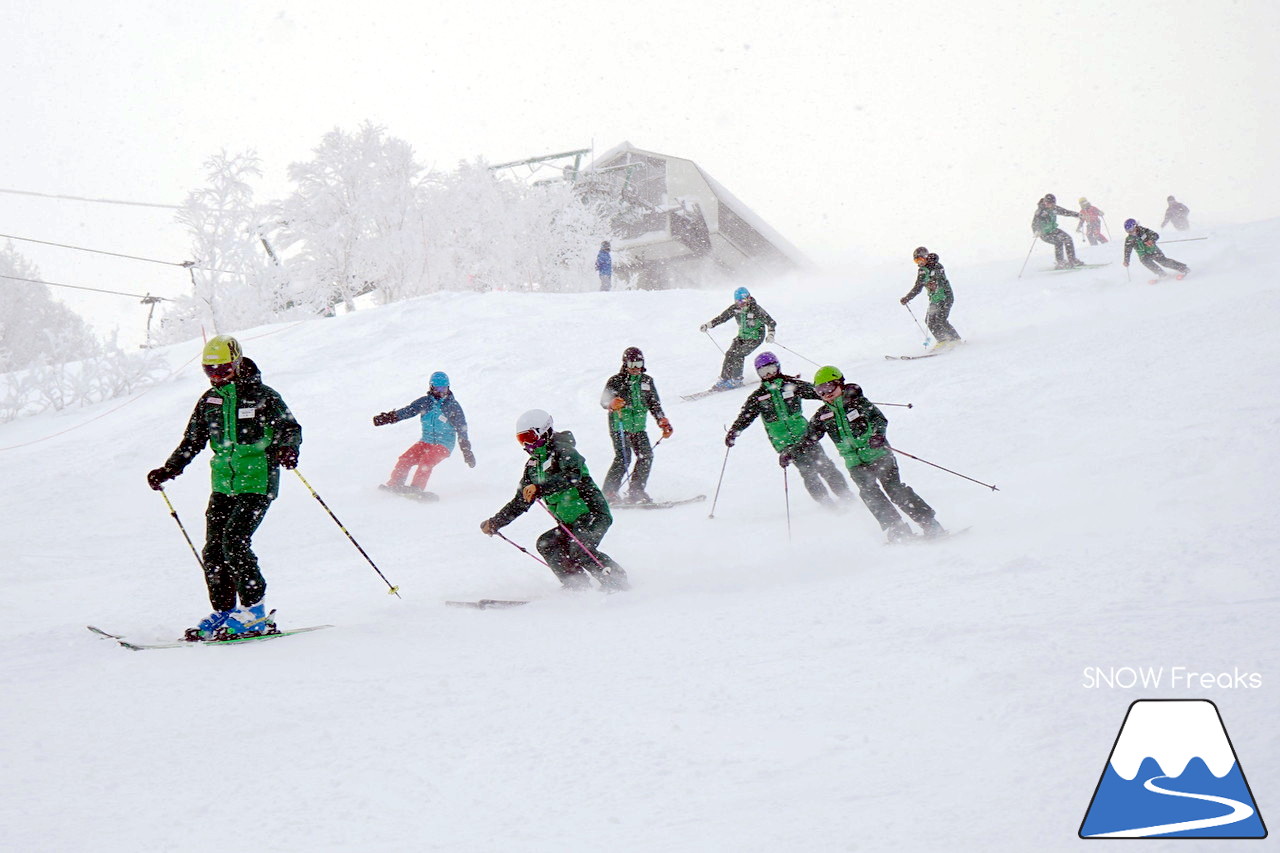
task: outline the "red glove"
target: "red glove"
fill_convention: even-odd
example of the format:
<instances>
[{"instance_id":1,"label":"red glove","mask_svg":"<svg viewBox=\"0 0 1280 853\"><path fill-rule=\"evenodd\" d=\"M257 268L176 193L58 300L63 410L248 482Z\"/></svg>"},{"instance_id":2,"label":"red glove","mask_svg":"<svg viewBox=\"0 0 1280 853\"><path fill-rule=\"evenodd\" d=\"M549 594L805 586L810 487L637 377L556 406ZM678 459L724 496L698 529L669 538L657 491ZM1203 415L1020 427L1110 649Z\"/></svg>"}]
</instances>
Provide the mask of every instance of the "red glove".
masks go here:
<instances>
[{"instance_id":1,"label":"red glove","mask_svg":"<svg viewBox=\"0 0 1280 853\"><path fill-rule=\"evenodd\" d=\"M883 448L886 444L886 440L884 435L878 434L874 434L868 438L868 445L873 448Z\"/></svg>"},{"instance_id":2,"label":"red glove","mask_svg":"<svg viewBox=\"0 0 1280 853\"><path fill-rule=\"evenodd\" d=\"M378 426L392 424L396 422L396 413L393 411L378 414L373 417L373 425Z\"/></svg>"},{"instance_id":3,"label":"red glove","mask_svg":"<svg viewBox=\"0 0 1280 853\"><path fill-rule=\"evenodd\" d=\"M659 419L658 420L658 424L662 431L662 437L665 439L670 437L674 431L668 419L664 417Z\"/></svg>"}]
</instances>

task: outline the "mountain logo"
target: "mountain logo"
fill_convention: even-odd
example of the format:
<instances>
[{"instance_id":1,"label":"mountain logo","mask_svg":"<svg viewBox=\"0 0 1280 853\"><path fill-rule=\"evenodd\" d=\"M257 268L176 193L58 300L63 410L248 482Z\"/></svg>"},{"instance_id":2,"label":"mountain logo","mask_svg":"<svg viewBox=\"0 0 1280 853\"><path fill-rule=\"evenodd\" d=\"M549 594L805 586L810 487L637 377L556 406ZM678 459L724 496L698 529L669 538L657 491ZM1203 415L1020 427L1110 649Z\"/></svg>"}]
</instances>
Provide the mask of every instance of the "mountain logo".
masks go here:
<instances>
[{"instance_id":1,"label":"mountain logo","mask_svg":"<svg viewBox=\"0 0 1280 853\"><path fill-rule=\"evenodd\" d=\"M1130 705L1078 834L1082 839L1109 838L1170 838L1263 839L1268 834L1215 703L1207 700L1136 700Z\"/></svg>"}]
</instances>

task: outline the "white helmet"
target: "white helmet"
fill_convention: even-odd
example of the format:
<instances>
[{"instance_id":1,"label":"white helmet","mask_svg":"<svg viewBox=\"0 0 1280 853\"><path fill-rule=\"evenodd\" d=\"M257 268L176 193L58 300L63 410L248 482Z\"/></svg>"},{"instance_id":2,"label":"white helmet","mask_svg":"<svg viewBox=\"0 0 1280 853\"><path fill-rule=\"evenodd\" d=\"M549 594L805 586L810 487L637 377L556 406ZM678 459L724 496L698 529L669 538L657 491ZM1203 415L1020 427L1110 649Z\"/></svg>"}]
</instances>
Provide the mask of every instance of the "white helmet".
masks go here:
<instances>
[{"instance_id":1,"label":"white helmet","mask_svg":"<svg viewBox=\"0 0 1280 853\"><path fill-rule=\"evenodd\" d=\"M516 420L516 438L527 450L542 446L550 437L554 428L552 416L546 411L539 409L533 409L525 412Z\"/></svg>"}]
</instances>

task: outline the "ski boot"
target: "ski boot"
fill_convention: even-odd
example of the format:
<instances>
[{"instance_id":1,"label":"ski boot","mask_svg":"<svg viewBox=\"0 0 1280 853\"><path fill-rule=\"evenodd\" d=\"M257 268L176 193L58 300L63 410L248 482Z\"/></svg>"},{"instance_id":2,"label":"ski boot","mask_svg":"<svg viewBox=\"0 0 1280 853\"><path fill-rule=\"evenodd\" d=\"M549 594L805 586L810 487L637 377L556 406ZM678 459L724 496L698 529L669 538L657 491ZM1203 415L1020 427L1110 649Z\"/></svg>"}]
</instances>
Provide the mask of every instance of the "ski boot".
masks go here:
<instances>
[{"instance_id":1,"label":"ski boot","mask_svg":"<svg viewBox=\"0 0 1280 853\"><path fill-rule=\"evenodd\" d=\"M1083 261L1077 258L1071 258L1069 262L1069 267L1073 268L1083 266L1085 265Z\"/></svg>"},{"instance_id":2,"label":"ski boot","mask_svg":"<svg viewBox=\"0 0 1280 853\"><path fill-rule=\"evenodd\" d=\"M643 488L633 486L629 489L627 503L638 504L650 504L654 501Z\"/></svg>"},{"instance_id":3,"label":"ski boot","mask_svg":"<svg viewBox=\"0 0 1280 853\"><path fill-rule=\"evenodd\" d=\"M915 538L915 534L911 530L909 526L900 520L886 529L887 538L890 544L896 544L910 541Z\"/></svg>"},{"instance_id":4,"label":"ski boot","mask_svg":"<svg viewBox=\"0 0 1280 853\"><path fill-rule=\"evenodd\" d=\"M922 528L922 535L928 539L939 538L945 536L947 532L940 523L936 521L936 518L931 518L921 524Z\"/></svg>"},{"instance_id":5,"label":"ski boot","mask_svg":"<svg viewBox=\"0 0 1280 853\"><path fill-rule=\"evenodd\" d=\"M267 634L278 633L274 618L274 610L267 612L264 603L260 602L250 607L238 609L230 612L223 628L219 631L218 639L227 639L237 637L258 636Z\"/></svg>"},{"instance_id":6,"label":"ski boot","mask_svg":"<svg viewBox=\"0 0 1280 853\"><path fill-rule=\"evenodd\" d=\"M199 642L213 639L218 631L222 630L233 611L215 611L200 621L196 627L186 629L183 639L188 642Z\"/></svg>"}]
</instances>

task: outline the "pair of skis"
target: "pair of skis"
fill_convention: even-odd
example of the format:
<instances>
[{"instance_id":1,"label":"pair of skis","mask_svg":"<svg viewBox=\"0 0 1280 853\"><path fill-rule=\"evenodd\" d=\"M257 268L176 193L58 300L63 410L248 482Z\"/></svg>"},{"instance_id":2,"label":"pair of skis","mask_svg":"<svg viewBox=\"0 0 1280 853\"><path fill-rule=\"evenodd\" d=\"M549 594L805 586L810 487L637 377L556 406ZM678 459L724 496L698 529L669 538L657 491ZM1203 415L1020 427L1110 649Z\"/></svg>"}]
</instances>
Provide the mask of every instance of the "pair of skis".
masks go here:
<instances>
[{"instance_id":1,"label":"pair of skis","mask_svg":"<svg viewBox=\"0 0 1280 853\"><path fill-rule=\"evenodd\" d=\"M86 627L92 632L104 638L115 640L120 646L134 651L202 646L219 646L236 645L272 639L334 627L330 625L320 625L280 631L274 633L249 635L218 640L190 641L183 640L161 643L148 644L136 643L126 639L125 635L111 633L91 625Z\"/></svg>"}]
</instances>

